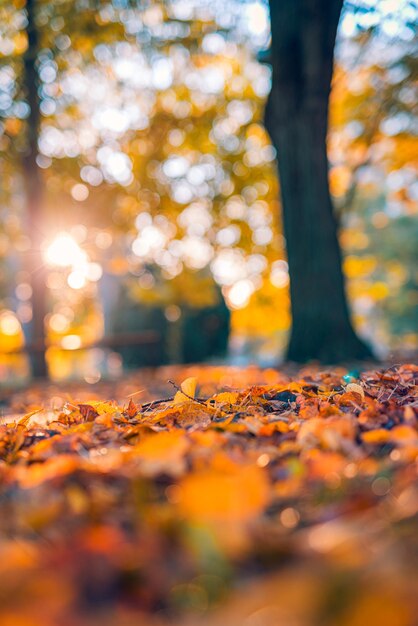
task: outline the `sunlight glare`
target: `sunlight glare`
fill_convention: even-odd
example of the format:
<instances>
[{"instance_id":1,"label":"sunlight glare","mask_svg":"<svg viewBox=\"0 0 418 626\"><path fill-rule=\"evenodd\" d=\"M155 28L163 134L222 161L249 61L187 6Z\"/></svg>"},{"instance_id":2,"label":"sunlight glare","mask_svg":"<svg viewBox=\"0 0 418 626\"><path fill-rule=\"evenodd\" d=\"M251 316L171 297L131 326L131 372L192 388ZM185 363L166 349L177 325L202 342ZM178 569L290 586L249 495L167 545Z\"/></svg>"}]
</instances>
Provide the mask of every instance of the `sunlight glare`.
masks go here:
<instances>
[{"instance_id":1,"label":"sunlight glare","mask_svg":"<svg viewBox=\"0 0 418 626\"><path fill-rule=\"evenodd\" d=\"M79 246L73 237L65 233L60 233L55 238L47 247L45 253L45 261L49 266L68 267L80 264L85 263L87 259L87 255Z\"/></svg>"},{"instance_id":2,"label":"sunlight glare","mask_svg":"<svg viewBox=\"0 0 418 626\"><path fill-rule=\"evenodd\" d=\"M20 332L21 328L19 321L16 317L15 314L10 311L5 311L0 318L0 332L5 335L12 336L16 335Z\"/></svg>"}]
</instances>

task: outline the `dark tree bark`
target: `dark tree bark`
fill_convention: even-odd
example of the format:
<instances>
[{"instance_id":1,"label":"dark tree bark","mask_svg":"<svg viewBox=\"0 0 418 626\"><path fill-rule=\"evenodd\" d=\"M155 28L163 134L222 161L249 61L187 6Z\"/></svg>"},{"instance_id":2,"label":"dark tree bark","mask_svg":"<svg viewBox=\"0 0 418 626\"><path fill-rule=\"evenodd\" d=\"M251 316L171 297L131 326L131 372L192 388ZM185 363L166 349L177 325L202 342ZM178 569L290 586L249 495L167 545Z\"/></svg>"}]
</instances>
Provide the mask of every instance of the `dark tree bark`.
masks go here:
<instances>
[{"instance_id":1,"label":"dark tree bark","mask_svg":"<svg viewBox=\"0 0 418 626\"><path fill-rule=\"evenodd\" d=\"M30 265L29 269L31 278L32 296L32 318L29 329L30 359L32 376L38 378L46 377L48 373L45 356L45 320L47 295L46 278L46 271L43 261L41 251L43 215L43 183L40 170L37 163L40 120L39 80L36 64L39 48L39 38L35 19L36 5L36 0L27 0L27 27L28 47L24 57L23 85L30 108L30 112L27 122L27 147L23 159L23 171L25 179L28 229L31 242Z\"/></svg>"},{"instance_id":2,"label":"dark tree bark","mask_svg":"<svg viewBox=\"0 0 418 626\"><path fill-rule=\"evenodd\" d=\"M356 335L350 321L341 266L341 254L337 236L337 226L329 190L326 143L328 122L328 108L333 68L333 54L338 23L343 0L270 0L272 40L271 59L273 71L272 89L266 108L265 123L277 152L283 213L283 221L289 265L292 318L292 326L287 358L300 363L314 358L329 363L370 357L371 353Z\"/></svg>"}]
</instances>

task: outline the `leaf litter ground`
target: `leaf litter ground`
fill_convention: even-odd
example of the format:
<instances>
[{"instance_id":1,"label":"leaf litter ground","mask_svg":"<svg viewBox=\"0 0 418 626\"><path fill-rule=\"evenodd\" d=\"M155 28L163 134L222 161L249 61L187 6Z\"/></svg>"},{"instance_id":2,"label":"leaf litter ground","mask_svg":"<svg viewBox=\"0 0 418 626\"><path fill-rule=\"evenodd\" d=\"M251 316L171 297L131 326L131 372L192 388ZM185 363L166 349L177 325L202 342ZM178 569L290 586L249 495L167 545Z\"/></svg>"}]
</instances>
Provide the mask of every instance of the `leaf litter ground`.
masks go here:
<instances>
[{"instance_id":1,"label":"leaf litter ground","mask_svg":"<svg viewBox=\"0 0 418 626\"><path fill-rule=\"evenodd\" d=\"M174 624L220 626L416 626L418 611L418 485L417 366L404 365L382 370L349 373L341 368L326 372L307 367L291 376L275 370L215 368L165 368L152 375L143 371L117 383L61 388L53 385L33 388L4 397L3 422L0 426L0 625L5 626L162 626Z\"/></svg>"}]
</instances>

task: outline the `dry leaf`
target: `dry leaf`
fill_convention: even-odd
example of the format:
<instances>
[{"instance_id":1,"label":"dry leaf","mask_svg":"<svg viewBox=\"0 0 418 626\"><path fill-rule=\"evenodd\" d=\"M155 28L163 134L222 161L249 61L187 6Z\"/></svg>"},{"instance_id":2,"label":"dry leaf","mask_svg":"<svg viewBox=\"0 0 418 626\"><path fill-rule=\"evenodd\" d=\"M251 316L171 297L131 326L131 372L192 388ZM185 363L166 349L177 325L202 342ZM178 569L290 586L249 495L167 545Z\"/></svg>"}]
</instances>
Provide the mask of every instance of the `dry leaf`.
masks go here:
<instances>
[{"instance_id":1,"label":"dry leaf","mask_svg":"<svg viewBox=\"0 0 418 626\"><path fill-rule=\"evenodd\" d=\"M181 404L187 402L191 402L195 395L196 389L197 381L196 377L189 377L184 380L180 385L181 391L177 391L174 397L173 404Z\"/></svg>"}]
</instances>

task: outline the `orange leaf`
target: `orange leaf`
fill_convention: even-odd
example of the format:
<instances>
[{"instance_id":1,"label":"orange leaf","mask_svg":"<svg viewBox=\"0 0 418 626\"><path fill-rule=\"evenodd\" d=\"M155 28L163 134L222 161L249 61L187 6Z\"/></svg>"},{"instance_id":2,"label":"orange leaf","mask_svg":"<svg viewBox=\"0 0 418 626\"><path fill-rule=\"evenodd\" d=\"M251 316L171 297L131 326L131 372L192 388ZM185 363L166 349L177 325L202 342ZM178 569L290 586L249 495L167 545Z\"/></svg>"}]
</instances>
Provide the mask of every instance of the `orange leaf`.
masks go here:
<instances>
[{"instance_id":1,"label":"orange leaf","mask_svg":"<svg viewBox=\"0 0 418 626\"><path fill-rule=\"evenodd\" d=\"M227 520L244 521L249 520L263 511L269 501L269 485L265 474L260 468L253 466L237 467L230 471L208 470L190 475L181 482L179 506L186 517L194 520L213 521Z\"/></svg>"},{"instance_id":2,"label":"orange leaf","mask_svg":"<svg viewBox=\"0 0 418 626\"><path fill-rule=\"evenodd\" d=\"M146 436L133 448L132 453L135 458L141 461L141 470L148 475L156 475L160 473L167 473L171 475L176 475L182 473L185 468L185 464L184 457L190 446L190 443L182 430L173 430L166 432L160 432Z\"/></svg>"}]
</instances>

